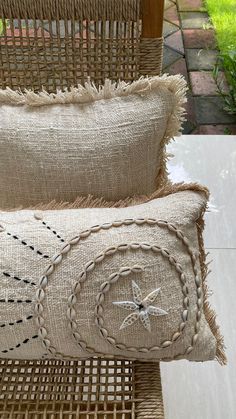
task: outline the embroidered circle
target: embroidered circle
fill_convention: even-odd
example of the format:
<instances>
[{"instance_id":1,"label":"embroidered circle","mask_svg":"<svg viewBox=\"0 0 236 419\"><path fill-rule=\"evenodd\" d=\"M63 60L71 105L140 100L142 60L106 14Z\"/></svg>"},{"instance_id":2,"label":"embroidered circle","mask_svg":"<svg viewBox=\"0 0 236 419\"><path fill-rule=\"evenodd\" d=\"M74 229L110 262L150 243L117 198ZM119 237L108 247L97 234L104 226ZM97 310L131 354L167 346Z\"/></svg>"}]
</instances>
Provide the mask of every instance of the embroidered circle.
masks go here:
<instances>
[{"instance_id":1,"label":"embroidered circle","mask_svg":"<svg viewBox=\"0 0 236 419\"><path fill-rule=\"evenodd\" d=\"M202 297L201 280L198 271L197 262L199 261L193 252L187 239L181 231L172 224L166 221L147 218L149 219L126 219L93 226L90 228L81 232L62 247L61 251L52 258L50 263L39 283L39 287L36 293L36 301L35 310L39 336L46 351L54 356L63 356L51 343L43 315L44 309L43 304L46 294L47 285L50 277L59 264L60 265L65 255L75 246L93 234L103 230L107 230L133 224L137 226L144 225L168 229L168 231L176 236L185 248L190 258L193 271L196 288L196 316L193 335L190 338L191 344L185 349L183 353L175 355L171 358L161 358L164 359L176 359L191 352L198 338L202 308ZM137 243L123 244L111 247L100 254L93 260L87 263L77 282L73 288L73 291L68 300L68 305L67 316L73 336L78 345L82 350L97 356L96 351L88 346L79 333L76 320L77 314L75 308L77 299L76 295L80 292L81 287L89 272L93 270L95 266L98 262L102 261L105 256L111 255L118 251L127 250L131 244L134 248ZM165 248L161 250L174 264L180 275L184 275L180 266ZM184 307L187 311L189 303L187 293L187 286L181 282L183 286L184 300ZM142 243L142 249L149 250L153 246ZM187 312L186 317L184 316L181 323L183 329L187 319ZM103 337L107 338L105 329L101 325L100 332L105 335ZM172 340L167 343L162 349L171 345L174 340L172 335ZM98 295L101 299L105 297L101 292ZM100 305L103 301L99 300L96 305ZM143 348L145 352L150 350L147 348ZM184 280L184 276L182 276L182 281ZM160 252L160 247L157 251Z\"/></svg>"},{"instance_id":2,"label":"embroidered circle","mask_svg":"<svg viewBox=\"0 0 236 419\"><path fill-rule=\"evenodd\" d=\"M121 278L129 275L133 272L140 272L142 268L138 268L137 266L121 268L118 272L111 274L107 282L104 282L100 287L100 292L97 294L96 299L95 313L96 323L103 338L118 349L122 349L134 352L143 352L154 351L166 348L170 346L179 338L185 327L188 316L189 299L188 296L188 289L186 285L186 277L180 264L171 256L167 250L155 245L150 245L146 243L132 243L127 246L126 250L136 250L141 249L146 252L146 250L155 254L159 254L166 258L170 264L174 267L179 277L181 285L181 289L183 296L183 309L181 315L181 321L177 330L172 333L171 339L167 339L162 342L160 346L155 345L155 346L149 348L143 347L137 348L128 346L122 343L117 342L115 338L109 335L109 332L104 325L105 322L104 317L104 309L103 304L105 299L105 295L109 292L111 286L117 282ZM115 253L119 251L119 246L117 248ZM106 250L105 252L104 251L106 257Z\"/></svg>"}]
</instances>

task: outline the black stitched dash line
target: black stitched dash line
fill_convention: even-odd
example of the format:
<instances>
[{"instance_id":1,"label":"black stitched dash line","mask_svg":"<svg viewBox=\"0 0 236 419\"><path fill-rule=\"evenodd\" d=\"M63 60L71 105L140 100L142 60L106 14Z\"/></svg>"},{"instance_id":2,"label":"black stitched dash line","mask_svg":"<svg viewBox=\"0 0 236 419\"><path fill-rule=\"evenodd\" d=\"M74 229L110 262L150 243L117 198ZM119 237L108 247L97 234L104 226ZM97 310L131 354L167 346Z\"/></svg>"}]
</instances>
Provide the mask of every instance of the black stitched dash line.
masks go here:
<instances>
[{"instance_id":1,"label":"black stitched dash line","mask_svg":"<svg viewBox=\"0 0 236 419\"><path fill-rule=\"evenodd\" d=\"M16 235L11 234L13 233L7 232L7 235L13 238L13 239L17 240L23 245L29 248L33 251L36 252L36 253L44 258L48 259L49 257L48 255L44 254L40 251L36 249L35 248L33 245L28 245L28 243L24 240L23 240Z\"/></svg>"},{"instance_id":2,"label":"black stitched dash line","mask_svg":"<svg viewBox=\"0 0 236 419\"><path fill-rule=\"evenodd\" d=\"M38 335L35 335L30 338L26 338L22 343L18 343L15 347L8 348L10 349L1 350L1 353L9 353L7 352L12 351L17 348L18 348L24 344L28 343L31 339L35 339L38 338Z\"/></svg>"},{"instance_id":3,"label":"black stitched dash line","mask_svg":"<svg viewBox=\"0 0 236 419\"><path fill-rule=\"evenodd\" d=\"M65 240L55 231L57 230L55 230L51 227L44 221L42 221L43 226L50 231L59 239L60 239L61 242L65 242Z\"/></svg>"},{"instance_id":4,"label":"black stitched dash line","mask_svg":"<svg viewBox=\"0 0 236 419\"><path fill-rule=\"evenodd\" d=\"M3 275L8 278L14 279L20 282L23 282L28 285L35 286L36 286L36 283L30 281L25 279L22 279L15 275L12 275L6 272L3 272Z\"/></svg>"},{"instance_id":5,"label":"black stitched dash line","mask_svg":"<svg viewBox=\"0 0 236 419\"><path fill-rule=\"evenodd\" d=\"M24 300L18 299L14 300L16 299L0 299L0 303L32 303L32 300L28 299Z\"/></svg>"},{"instance_id":6,"label":"black stitched dash line","mask_svg":"<svg viewBox=\"0 0 236 419\"><path fill-rule=\"evenodd\" d=\"M0 324L0 328L3 328L8 326L12 326L23 323L25 321L31 320L33 317L33 315L30 315L28 316L24 319L20 319L13 322L13 321L11 322Z\"/></svg>"}]
</instances>

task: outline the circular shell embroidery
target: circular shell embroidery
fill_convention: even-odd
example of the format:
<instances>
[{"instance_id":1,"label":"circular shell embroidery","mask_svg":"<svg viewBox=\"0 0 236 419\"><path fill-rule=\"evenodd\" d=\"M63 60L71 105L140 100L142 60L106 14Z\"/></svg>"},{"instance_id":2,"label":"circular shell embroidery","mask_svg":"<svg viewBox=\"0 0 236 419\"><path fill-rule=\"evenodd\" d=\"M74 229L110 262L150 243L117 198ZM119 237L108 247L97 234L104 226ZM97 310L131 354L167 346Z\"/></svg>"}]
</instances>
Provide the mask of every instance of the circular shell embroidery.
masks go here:
<instances>
[{"instance_id":1,"label":"circular shell embroidery","mask_svg":"<svg viewBox=\"0 0 236 419\"><path fill-rule=\"evenodd\" d=\"M155 244L141 243L123 243L105 249L92 260L88 261L79 276L68 299L67 316L72 335L79 348L89 354L100 355L95 348L90 347L83 338L82 333L78 328L77 321L79 314L76 310L77 297L81 291L84 282L88 280L91 272L94 271L99 263L103 262L106 257L112 257L115 253L119 253L123 254L128 251L134 251L138 249L144 252L149 252L160 255L167 260L170 265L175 269L178 275L183 298L183 307L178 330L173 331L171 338L163 341L160 346L146 347L129 347L129 345L116 341L115 337L111 336L105 325L104 312L103 304L106 296L112 286L124 276L129 276L133 271L142 275L142 266L121 267L118 271L112 274L101 284L100 289L94 300L94 313L96 325L101 336L110 344L121 350L127 350L133 352L143 352L156 351L167 348L175 343L184 330L188 317L189 302L188 289L186 282L186 275L181 266L169 252L169 251ZM150 219L126 219L94 226L89 229L83 231L62 246L61 251L52 258L50 263L39 283L40 284L36 294L37 301L35 305L36 321L38 328L38 334L41 339L43 345L49 355L66 357L51 344L50 335L45 324L43 303L46 296L47 286L50 280L50 276L63 262L64 256L70 252L72 248L78 245L91 235L100 231L127 225L135 224L138 228L140 225L155 226L167 230L169 234L172 234L179 240L189 256L193 271L196 289L196 293L198 297L196 303L196 317L194 325L194 332L190 339L190 344L185 348L184 353L176 355L174 358L190 353L197 341L202 308L201 289L201 282L197 266L197 259L190 246L188 240L179 229L172 224L162 220ZM140 327L145 327L140 332L148 332L150 328L150 321L149 316L168 316L168 312L157 305L148 304L154 302L160 291L156 289L152 291L150 295L145 296L141 298L140 289L133 283L133 301L124 302L118 301L114 301L120 308L125 305L127 309L132 306L135 316L131 316L120 325L124 329L129 322L130 327L134 321L141 321Z\"/></svg>"}]
</instances>

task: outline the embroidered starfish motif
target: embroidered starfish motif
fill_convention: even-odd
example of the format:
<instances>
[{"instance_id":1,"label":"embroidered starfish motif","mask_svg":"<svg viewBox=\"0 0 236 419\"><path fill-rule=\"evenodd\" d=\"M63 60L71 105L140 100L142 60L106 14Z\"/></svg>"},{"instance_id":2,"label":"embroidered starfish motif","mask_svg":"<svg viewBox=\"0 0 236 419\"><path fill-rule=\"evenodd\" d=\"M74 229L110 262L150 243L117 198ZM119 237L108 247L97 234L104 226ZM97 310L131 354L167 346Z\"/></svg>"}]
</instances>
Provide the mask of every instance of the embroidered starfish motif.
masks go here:
<instances>
[{"instance_id":1,"label":"embroidered starfish motif","mask_svg":"<svg viewBox=\"0 0 236 419\"><path fill-rule=\"evenodd\" d=\"M120 327L120 331L121 330L130 326L139 319L146 330L151 331L151 327L150 320L149 316L161 316L169 314L164 310L158 307L153 306L152 304L156 299L159 293L161 288L158 288L150 293L144 298L142 296L142 292L140 288L135 281L132 281L132 287L133 301L123 301L113 302L114 306L115 305L133 312L127 316L124 320Z\"/></svg>"}]
</instances>

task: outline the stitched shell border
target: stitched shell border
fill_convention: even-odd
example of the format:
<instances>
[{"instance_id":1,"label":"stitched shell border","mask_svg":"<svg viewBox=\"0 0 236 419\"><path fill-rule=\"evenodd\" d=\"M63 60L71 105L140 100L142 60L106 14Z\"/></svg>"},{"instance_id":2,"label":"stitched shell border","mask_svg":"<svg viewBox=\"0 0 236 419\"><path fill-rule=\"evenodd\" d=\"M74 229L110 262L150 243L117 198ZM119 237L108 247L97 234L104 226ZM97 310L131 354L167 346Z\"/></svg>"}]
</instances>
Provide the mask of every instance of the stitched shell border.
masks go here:
<instances>
[{"instance_id":1,"label":"stitched shell border","mask_svg":"<svg viewBox=\"0 0 236 419\"><path fill-rule=\"evenodd\" d=\"M197 255L200 264L202 284L202 297L203 303L202 310L209 326L217 342L216 356L215 357L222 366L227 363L225 352L224 341L219 328L216 322L216 315L210 306L208 299L208 290L206 280L208 272L208 266L206 263L206 255L204 250L203 235L204 222L203 217L206 207L205 203L195 223L198 234L199 249L200 251ZM42 226L59 240L66 249L68 243L46 222L42 218L43 213L40 211L52 210L56 209L98 207L122 207L127 206L127 202L109 203L95 199L90 198L88 199L78 199L74 204L62 203L57 203L53 202L46 205L38 205L33 209L39 211L35 214L35 218L41 220ZM142 202L147 202L153 199L164 197L177 192L188 191L193 191L202 194L208 198L208 192L206 188L197 184L181 184L173 185L169 184L154 194L150 197L146 197ZM43 255L50 258L46 255L32 243L27 243L24 238L16 237L13 230L11 236L11 240L15 240L22 246L35 253L43 259ZM22 285L33 287L35 283L29 284L30 278L19 277L12 272L5 272L4 276L11 281L20 281ZM17 344L15 348L9 346L7 352L13 350L26 343L26 344L32 339L39 336L28 336L25 340ZM32 318L31 313L25 313L24 319L17 319L29 322ZM0 227L0 233L6 231L7 225L2 219L3 224ZM3 323L3 327L12 327L13 321ZM77 359L77 357L69 356L65 359ZM130 360L135 359L130 351ZM141 202L132 201L132 205L137 204ZM116 359L123 358L116 354ZM19 302L24 302L20 298ZM45 259L44 267L47 260ZM48 355L44 354L43 358ZM29 303L26 307L30 307ZM17 320L14 324L18 324ZM38 323L37 328L40 327ZM28 319L25 318L29 315Z\"/></svg>"},{"instance_id":2,"label":"stitched shell border","mask_svg":"<svg viewBox=\"0 0 236 419\"><path fill-rule=\"evenodd\" d=\"M143 352L156 351L167 348L173 344L179 337L183 331L187 321L189 304L188 291L186 283L186 277L181 266L167 250L162 248L157 245L152 245L144 243L123 243L115 247L110 247L100 254L93 260L88 262L79 277L68 300L68 307L67 314L72 334L80 349L87 351L91 355L105 356L105 354L98 353L95 348L89 347L82 337L77 327L75 306L77 299L76 295L80 292L82 285L87 278L88 274L95 269L96 265L102 261L105 257L110 256L117 252L123 252L139 248L145 251L150 251L159 253L164 257L174 266L180 277L180 281L182 285L183 301L183 306L182 317L178 330L173 332L171 340L166 340L162 342L160 346L148 348L137 348L129 347L125 344L116 342L115 338L109 335L108 331L103 325L103 316L102 316L104 296L108 291L111 284L115 277L112 275L107 282L101 285L100 292L95 299L95 310L98 328L101 336L118 349L125 349L132 352ZM196 318L194 326L194 332L191 338L191 344L185 349L184 353L179 354L172 358L162 358L162 360L177 359L189 354L193 349L197 341L202 310L202 292L201 281L197 266L197 257L191 249L188 239L183 235L182 231L178 229L172 224L164 220L150 219L126 219L94 226L81 232L62 247L61 252L55 255L40 281L38 290L36 292L36 299L35 312L37 316L36 321L38 328L38 334L48 354L66 359L67 356L59 352L52 345L45 323L43 302L46 296L47 286L51 275L58 266L62 263L64 256L70 252L71 248L77 245L80 241L101 230L107 230L113 228L119 228L120 226L134 224L138 226L145 224L162 228L166 228L180 240L186 249L192 264L196 289L197 300L196 305ZM115 278L115 283L122 275L122 269Z\"/></svg>"}]
</instances>

